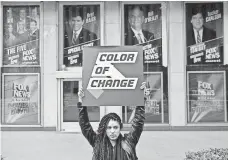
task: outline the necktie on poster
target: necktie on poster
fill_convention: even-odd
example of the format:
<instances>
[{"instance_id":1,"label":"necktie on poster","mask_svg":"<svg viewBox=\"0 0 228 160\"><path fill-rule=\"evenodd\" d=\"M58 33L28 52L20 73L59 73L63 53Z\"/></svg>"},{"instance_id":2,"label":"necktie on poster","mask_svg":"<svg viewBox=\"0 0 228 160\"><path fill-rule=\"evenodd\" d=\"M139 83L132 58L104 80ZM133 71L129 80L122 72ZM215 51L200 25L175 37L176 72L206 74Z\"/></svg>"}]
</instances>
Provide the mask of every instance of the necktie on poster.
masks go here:
<instances>
[{"instance_id":1,"label":"necktie on poster","mask_svg":"<svg viewBox=\"0 0 228 160\"><path fill-rule=\"evenodd\" d=\"M75 33L73 35L72 43L75 44L76 44L77 39L78 35L75 31Z\"/></svg>"},{"instance_id":2,"label":"necktie on poster","mask_svg":"<svg viewBox=\"0 0 228 160\"><path fill-rule=\"evenodd\" d=\"M142 39L141 38L141 33L138 33L137 39L138 39L139 44L143 43Z\"/></svg>"},{"instance_id":3,"label":"necktie on poster","mask_svg":"<svg viewBox=\"0 0 228 160\"><path fill-rule=\"evenodd\" d=\"M197 32L197 43L201 43L201 37L198 30Z\"/></svg>"}]
</instances>

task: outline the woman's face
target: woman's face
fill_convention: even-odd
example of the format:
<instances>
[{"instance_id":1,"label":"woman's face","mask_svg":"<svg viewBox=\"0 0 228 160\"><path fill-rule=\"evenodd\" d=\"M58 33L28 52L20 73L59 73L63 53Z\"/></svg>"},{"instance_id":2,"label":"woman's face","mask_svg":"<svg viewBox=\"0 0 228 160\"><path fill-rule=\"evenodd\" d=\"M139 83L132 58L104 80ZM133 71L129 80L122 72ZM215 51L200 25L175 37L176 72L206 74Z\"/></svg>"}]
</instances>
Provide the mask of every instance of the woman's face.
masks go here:
<instances>
[{"instance_id":1,"label":"woman's face","mask_svg":"<svg viewBox=\"0 0 228 160\"><path fill-rule=\"evenodd\" d=\"M119 122L111 119L108 124L106 129L106 133L110 141L116 141L120 134L120 126Z\"/></svg>"}]
</instances>

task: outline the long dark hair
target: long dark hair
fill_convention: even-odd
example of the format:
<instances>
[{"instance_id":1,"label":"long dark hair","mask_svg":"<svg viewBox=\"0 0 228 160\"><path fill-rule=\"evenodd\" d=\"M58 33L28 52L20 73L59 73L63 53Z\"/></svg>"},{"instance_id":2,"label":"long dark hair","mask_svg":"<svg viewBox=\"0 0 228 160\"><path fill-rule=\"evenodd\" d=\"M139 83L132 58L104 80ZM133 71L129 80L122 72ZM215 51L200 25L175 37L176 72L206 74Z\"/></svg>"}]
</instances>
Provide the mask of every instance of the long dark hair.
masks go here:
<instances>
[{"instance_id":1,"label":"long dark hair","mask_svg":"<svg viewBox=\"0 0 228 160\"><path fill-rule=\"evenodd\" d=\"M105 152L107 145L107 139L108 141L106 134L106 129L108 124L110 120L113 120L118 122L120 126L120 129L122 129L122 127L121 118L115 113L110 113L106 115L101 119L101 120L99 124L99 126L97 132L97 137L96 142L94 148L94 156L95 160L105 160Z\"/></svg>"}]
</instances>

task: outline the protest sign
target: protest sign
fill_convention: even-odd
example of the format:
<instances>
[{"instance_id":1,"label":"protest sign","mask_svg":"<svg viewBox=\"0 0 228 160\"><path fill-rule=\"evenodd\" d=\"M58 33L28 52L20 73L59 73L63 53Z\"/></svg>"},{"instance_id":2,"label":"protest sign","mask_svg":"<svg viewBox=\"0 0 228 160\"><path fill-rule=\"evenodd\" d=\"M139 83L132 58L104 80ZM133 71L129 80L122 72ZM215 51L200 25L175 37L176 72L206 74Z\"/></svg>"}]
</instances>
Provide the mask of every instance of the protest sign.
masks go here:
<instances>
[{"instance_id":1,"label":"protest sign","mask_svg":"<svg viewBox=\"0 0 228 160\"><path fill-rule=\"evenodd\" d=\"M127 46L124 47L90 47L84 48L83 54L84 64L83 62L82 81L82 85L84 89L85 93L85 97L83 100L83 105L88 106L108 106L137 105L144 105L144 98L143 90L139 89L143 81L143 61L142 46L136 46L133 47Z\"/></svg>"}]
</instances>

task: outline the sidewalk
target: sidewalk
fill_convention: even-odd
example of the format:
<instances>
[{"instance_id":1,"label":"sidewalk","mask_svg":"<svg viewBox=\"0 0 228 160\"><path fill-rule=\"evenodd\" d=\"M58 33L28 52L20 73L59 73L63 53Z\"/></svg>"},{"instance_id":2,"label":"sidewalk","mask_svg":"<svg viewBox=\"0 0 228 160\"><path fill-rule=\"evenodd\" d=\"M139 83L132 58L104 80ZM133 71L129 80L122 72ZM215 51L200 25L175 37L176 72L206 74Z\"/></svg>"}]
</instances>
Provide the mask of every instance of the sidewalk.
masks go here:
<instances>
[{"instance_id":1,"label":"sidewalk","mask_svg":"<svg viewBox=\"0 0 228 160\"><path fill-rule=\"evenodd\" d=\"M5 158L4 160L92 160L92 148L84 137L79 133L72 133L50 132L26 131L28 132L20 131L18 132L14 131L8 132L4 131L6 132L2 132L2 137L1 141L2 145L2 154ZM190 151L195 151L203 149L214 148L228 148L228 131L159 131L144 131L141 137L137 146L137 153L139 160L183 160L185 156L185 152Z\"/></svg>"}]
</instances>

